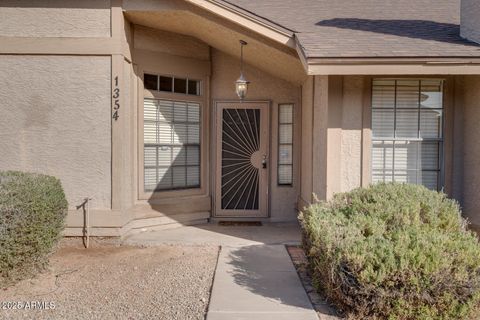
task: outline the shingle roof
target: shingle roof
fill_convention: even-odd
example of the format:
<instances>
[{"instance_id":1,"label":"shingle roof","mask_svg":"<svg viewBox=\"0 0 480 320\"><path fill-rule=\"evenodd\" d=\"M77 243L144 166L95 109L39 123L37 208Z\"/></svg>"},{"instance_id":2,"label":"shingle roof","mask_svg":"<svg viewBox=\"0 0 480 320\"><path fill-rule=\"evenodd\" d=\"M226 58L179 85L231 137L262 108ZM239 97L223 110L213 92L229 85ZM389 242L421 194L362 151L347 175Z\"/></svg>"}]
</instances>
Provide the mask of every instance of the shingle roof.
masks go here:
<instances>
[{"instance_id":1,"label":"shingle roof","mask_svg":"<svg viewBox=\"0 0 480 320\"><path fill-rule=\"evenodd\" d=\"M460 37L460 0L229 0L223 1L239 7L288 29L293 30L307 58L373 57L480 57L480 45L465 40Z\"/></svg>"}]
</instances>

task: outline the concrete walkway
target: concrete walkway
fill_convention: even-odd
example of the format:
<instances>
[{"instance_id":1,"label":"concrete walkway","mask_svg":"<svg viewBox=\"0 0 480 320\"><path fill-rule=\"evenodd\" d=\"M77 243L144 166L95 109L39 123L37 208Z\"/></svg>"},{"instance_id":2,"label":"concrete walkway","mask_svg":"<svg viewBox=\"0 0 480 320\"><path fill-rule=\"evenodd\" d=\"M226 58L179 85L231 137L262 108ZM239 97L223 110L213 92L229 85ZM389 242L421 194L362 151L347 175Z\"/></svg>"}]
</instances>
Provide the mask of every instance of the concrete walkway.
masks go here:
<instances>
[{"instance_id":1,"label":"concrete walkway","mask_svg":"<svg viewBox=\"0 0 480 320\"><path fill-rule=\"evenodd\" d=\"M208 312L206 320L274 320L319 320L303 287L284 244L301 244L301 232L297 223L269 223L262 226L222 226L215 224L209 224L159 231L146 232L130 236L123 240L125 244L154 246L161 244L188 245L219 245L221 249L215 274Z\"/></svg>"},{"instance_id":2,"label":"concrete walkway","mask_svg":"<svg viewBox=\"0 0 480 320\"><path fill-rule=\"evenodd\" d=\"M268 320L272 319L279 320L319 320L303 287L284 245L256 245L254 246L232 247L222 247L219 257L218 265L215 274L211 298L207 316L207 320Z\"/></svg>"}]
</instances>

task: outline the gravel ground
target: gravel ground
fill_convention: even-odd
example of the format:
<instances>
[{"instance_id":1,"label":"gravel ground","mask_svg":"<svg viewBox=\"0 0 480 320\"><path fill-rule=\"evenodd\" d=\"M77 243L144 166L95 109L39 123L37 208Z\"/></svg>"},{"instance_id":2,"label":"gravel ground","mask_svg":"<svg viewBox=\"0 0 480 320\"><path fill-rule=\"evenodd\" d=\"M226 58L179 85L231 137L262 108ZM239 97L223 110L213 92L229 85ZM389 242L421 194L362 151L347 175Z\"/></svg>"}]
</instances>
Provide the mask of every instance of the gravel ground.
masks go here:
<instances>
[{"instance_id":1,"label":"gravel ground","mask_svg":"<svg viewBox=\"0 0 480 320\"><path fill-rule=\"evenodd\" d=\"M173 246L141 247L119 246L111 241L92 241L90 249L84 249L78 239L63 240L59 249L51 258L49 270L39 275L35 279L23 281L14 286L0 292L0 318L5 319L179 319L204 319L209 299L219 248L213 246L191 247ZM54 309L46 310L4 310L6 302L38 302L54 303Z\"/></svg>"}]
</instances>

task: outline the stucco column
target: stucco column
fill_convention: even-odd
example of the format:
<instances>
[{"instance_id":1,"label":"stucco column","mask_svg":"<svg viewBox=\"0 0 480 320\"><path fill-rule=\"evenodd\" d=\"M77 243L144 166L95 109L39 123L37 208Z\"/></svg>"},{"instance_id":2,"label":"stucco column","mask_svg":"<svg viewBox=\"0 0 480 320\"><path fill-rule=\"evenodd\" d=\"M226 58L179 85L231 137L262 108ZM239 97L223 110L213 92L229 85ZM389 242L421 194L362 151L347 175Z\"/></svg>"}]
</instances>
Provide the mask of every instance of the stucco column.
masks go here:
<instances>
[{"instance_id":1,"label":"stucco column","mask_svg":"<svg viewBox=\"0 0 480 320\"><path fill-rule=\"evenodd\" d=\"M328 120L329 84L329 80L328 76L315 76L313 84L313 100L312 123L312 169L311 173L312 177L312 193L316 195L319 199L326 199L327 179L327 170Z\"/></svg>"},{"instance_id":2,"label":"stucco column","mask_svg":"<svg viewBox=\"0 0 480 320\"><path fill-rule=\"evenodd\" d=\"M343 88L342 77L336 76L316 76L314 80L313 123L312 160L312 192L320 199L329 199L335 193L341 191L341 163L342 137L342 102L343 98L342 93Z\"/></svg>"},{"instance_id":3,"label":"stucco column","mask_svg":"<svg viewBox=\"0 0 480 320\"><path fill-rule=\"evenodd\" d=\"M476 227L480 227L480 142L479 144L480 136L480 76L465 76L463 84L463 109L464 113L463 132L463 172L464 176L463 181L463 212Z\"/></svg>"},{"instance_id":4,"label":"stucco column","mask_svg":"<svg viewBox=\"0 0 480 320\"><path fill-rule=\"evenodd\" d=\"M112 3L112 38L123 48L124 54L112 54L111 111L112 135L112 159L111 163L112 169L112 210L121 211L123 212L133 206L135 193L134 180L134 144L133 137L135 137L134 130L134 118L133 88L132 82L133 76L132 65L128 58L129 45L128 40L130 36L128 22L124 19L121 4L121 0L114 0Z\"/></svg>"},{"instance_id":5,"label":"stucco column","mask_svg":"<svg viewBox=\"0 0 480 320\"><path fill-rule=\"evenodd\" d=\"M312 160L310 173L312 177L311 186L311 192L321 200L330 199L334 194L347 191L360 186L368 181L365 177L369 172L363 168L369 165L369 157L365 156L371 152L371 145L366 145L370 140L364 138L370 129L364 128L365 98L365 78L361 76L315 76L313 83L313 101L310 115L312 123L311 128L312 137L311 150L311 157L308 150L301 150L304 156L310 156ZM309 148L308 140L303 142L302 147ZM304 116L304 125L308 125L308 116ZM304 111L309 112L308 99ZM308 201L305 195L304 188L301 196ZM302 158L302 164L309 164L306 160ZM303 87L308 92L308 82ZM302 174L302 179L308 178L307 174ZM302 188L307 184L303 180ZM305 129L304 133L308 134Z\"/></svg>"}]
</instances>

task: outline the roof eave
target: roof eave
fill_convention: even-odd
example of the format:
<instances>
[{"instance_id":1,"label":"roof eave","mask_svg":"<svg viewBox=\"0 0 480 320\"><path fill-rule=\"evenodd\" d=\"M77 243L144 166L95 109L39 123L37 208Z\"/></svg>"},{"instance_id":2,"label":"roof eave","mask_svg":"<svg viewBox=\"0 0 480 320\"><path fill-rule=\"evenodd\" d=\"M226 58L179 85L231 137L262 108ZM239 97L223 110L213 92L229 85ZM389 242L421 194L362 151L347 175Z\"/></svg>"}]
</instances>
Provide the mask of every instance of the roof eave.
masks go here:
<instances>
[{"instance_id":1,"label":"roof eave","mask_svg":"<svg viewBox=\"0 0 480 320\"><path fill-rule=\"evenodd\" d=\"M262 35L270 39L295 49L294 33L293 31L267 20L253 14L249 12L224 1L218 0L185 0L185 1L203 9L213 13Z\"/></svg>"},{"instance_id":2,"label":"roof eave","mask_svg":"<svg viewBox=\"0 0 480 320\"><path fill-rule=\"evenodd\" d=\"M423 75L456 75L480 75L480 57L339 57L317 58L307 57L304 55L302 61L305 61L304 66L308 75Z\"/></svg>"}]
</instances>

